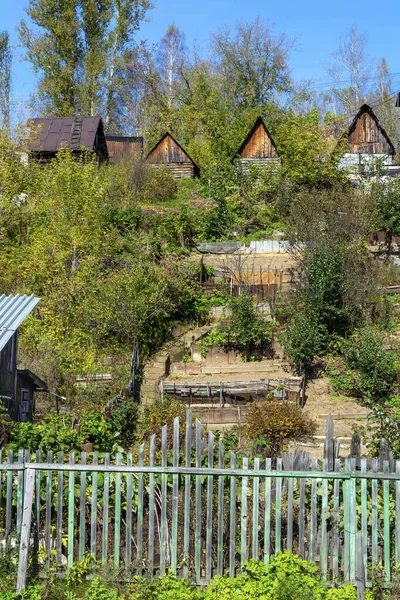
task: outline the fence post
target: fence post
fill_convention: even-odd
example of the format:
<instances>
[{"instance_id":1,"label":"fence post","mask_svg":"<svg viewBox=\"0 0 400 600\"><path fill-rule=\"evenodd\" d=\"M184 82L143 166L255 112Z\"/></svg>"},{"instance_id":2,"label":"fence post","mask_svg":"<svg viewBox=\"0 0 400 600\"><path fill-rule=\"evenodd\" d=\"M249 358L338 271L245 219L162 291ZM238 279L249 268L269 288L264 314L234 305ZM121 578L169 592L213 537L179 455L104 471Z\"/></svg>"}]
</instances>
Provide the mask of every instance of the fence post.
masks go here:
<instances>
[{"instance_id":1,"label":"fence post","mask_svg":"<svg viewBox=\"0 0 400 600\"><path fill-rule=\"evenodd\" d=\"M19 559L17 581L17 592L21 592L25 587L28 562L28 557L30 541L31 525L32 509L35 475L35 470L31 468L28 468L26 474L26 484L24 498L22 519L20 540Z\"/></svg>"}]
</instances>

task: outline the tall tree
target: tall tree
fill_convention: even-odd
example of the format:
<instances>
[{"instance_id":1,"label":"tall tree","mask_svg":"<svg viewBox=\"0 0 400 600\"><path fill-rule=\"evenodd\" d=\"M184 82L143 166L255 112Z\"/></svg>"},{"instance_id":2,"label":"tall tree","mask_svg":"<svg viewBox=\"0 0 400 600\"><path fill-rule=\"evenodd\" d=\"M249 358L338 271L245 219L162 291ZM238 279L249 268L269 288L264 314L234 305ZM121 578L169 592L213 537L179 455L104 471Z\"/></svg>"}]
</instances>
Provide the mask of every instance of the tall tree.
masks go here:
<instances>
[{"instance_id":1,"label":"tall tree","mask_svg":"<svg viewBox=\"0 0 400 600\"><path fill-rule=\"evenodd\" d=\"M185 61L185 40L183 32L174 25L170 25L160 42L158 48L158 59L159 67L167 86L168 101L168 105L172 106L174 94L174 83L182 73Z\"/></svg>"},{"instance_id":2,"label":"tall tree","mask_svg":"<svg viewBox=\"0 0 400 600\"><path fill-rule=\"evenodd\" d=\"M270 27L257 18L254 22L238 24L234 30L228 28L212 36L212 49L215 57L216 65L225 82L225 92L233 94L237 102L250 106L261 106L271 100L275 94L289 91L291 87L291 81L288 63L288 55L295 42L284 34L276 35Z\"/></svg>"},{"instance_id":3,"label":"tall tree","mask_svg":"<svg viewBox=\"0 0 400 600\"><path fill-rule=\"evenodd\" d=\"M366 98L368 92L367 85L371 71L371 61L367 55L367 37L357 31L356 26L352 26L344 38L341 39L337 50L332 54L332 63L326 68L332 84L331 93L336 99L339 105L335 112L343 112L348 116L354 115L360 106Z\"/></svg>"},{"instance_id":4,"label":"tall tree","mask_svg":"<svg viewBox=\"0 0 400 600\"><path fill-rule=\"evenodd\" d=\"M9 33L3 30L0 34L0 112L3 126L8 131L10 127L10 104L11 82L11 75L12 53L9 43Z\"/></svg>"},{"instance_id":5,"label":"tall tree","mask_svg":"<svg viewBox=\"0 0 400 600\"><path fill-rule=\"evenodd\" d=\"M115 127L115 123L121 110L118 105L123 100L120 91L121 81L131 59L135 40L135 35L150 6L150 0L60 0L56 3L52 0L30 0L26 10L34 29L23 20L19 25L20 38L27 51L26 57L32 64L35 72L39 74L38 97L46 114L60 115L75 114L96 114L100 112L105 113L106 126L110 128Z\"/></svg>"}]
</instances>

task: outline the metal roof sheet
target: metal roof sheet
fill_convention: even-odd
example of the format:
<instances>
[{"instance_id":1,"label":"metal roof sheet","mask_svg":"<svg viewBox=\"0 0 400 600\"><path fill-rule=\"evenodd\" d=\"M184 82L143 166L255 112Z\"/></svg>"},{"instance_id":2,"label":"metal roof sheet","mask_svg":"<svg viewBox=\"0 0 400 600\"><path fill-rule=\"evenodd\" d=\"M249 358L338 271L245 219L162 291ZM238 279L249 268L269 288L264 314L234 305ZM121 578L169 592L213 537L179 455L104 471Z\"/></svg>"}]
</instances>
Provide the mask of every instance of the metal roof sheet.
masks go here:
<instances>
[{"instance_id":1,"label":"metal roof sheet","mask_svg":"<svg viewBox=\"0 0 400 600\"><path fill-rule=\"evenodd\" d=\"M77 150L82 147L87 148L90 152L98 151L106 157L108 156L107 147L104 134L103 122L99 116L77 116L75 117L34 118L28 119L27 130L27 149L32 152L47 153L54 153L63 148L68 148Z\"/></svg>"},{"instance_id":2,"label":"metal roof sheet","mask_svg":"<svg viewBox=\"0 0 400 600\"><path fill-rule=\"evenodd\" d=\"M2 294L0 297L0 351L2 350L24 320L31 312L40 300L40 298L38 298L33 295L8 295Z\"/></svg>"}]
</instances>

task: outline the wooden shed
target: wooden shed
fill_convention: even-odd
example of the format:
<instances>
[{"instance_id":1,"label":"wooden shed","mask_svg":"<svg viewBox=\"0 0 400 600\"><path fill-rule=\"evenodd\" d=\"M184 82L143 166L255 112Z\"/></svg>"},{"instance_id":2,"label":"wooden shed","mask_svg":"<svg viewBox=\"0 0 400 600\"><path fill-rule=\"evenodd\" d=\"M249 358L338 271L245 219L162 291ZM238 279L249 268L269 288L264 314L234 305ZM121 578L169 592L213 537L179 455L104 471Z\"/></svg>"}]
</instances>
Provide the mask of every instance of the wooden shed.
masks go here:
<instances>
[{"instance_id":1,"label":"wooden shed","mask_svg":"<svg viewBox=\"0 0 400 600\"><path fill-rule=\"evenodd\" d=\"M363 104L350 125L348 131L344 134L347 138L347 151L343 155L340 165L345 166L357 165L374 158L383 158L386 164L391 164L395 151L395 147L370 106L366 104Z\"/></svg>"},{"instance_id":2,"label":"wooden shed","mask_svg":"<svg viewBox=\"0 0 400 600\"><path fill-rule=\"evenodd\" d=\"M251 164L258 167L262 167L276 163L280 163L280 157L274 141L263 120L262 117L258 117L255 123L237 152L235 157L240 163L246 172Z\"/></svg>"},{"instance_id":3,"label":"wooden shed","mask_svg":"<svg viewBox=\"0 0 400 600\"><path fill-rule=\"evenodd\" d=\"M139 136L128 136L106 135L106 140L110 162L121 162L125 161L127 162L137 157L141 157L143 152L143 137Z\"/></svg>"},{"instance_id":4,"label":"wooden shed","mask_svg":"<svg viewBox=\"0 0 400 600\"><path fill-rule=\"evenodd\" d=\"M16 421L30 421L34 410L34 393L38 391L48 391L46 383L28 369L17 369L18 330L23 321L33 310L40 299L34 296L6 295L2 294L0 298L0 397L12 419Z\"/></svg>"},{"instance_id":5,"label":"wooden shed","mask_svg":"<svg viewBox=\"0 0 400 600\"><path fill-rule=\"evenodd\" d=\"M176 178L189 177L198 177L200 172L199 168L188 154L168 131L163 136L147 155L146 160L147 163L167 168Z\"/></svg>"},{"instance_id":6,"label":"wooden shed","mask_svg":"<svg viewBox=\"0 0 400 600\"><path fill-rule=\"evenodd\" d=\"M30 156L39 160L45 161L55 157L58 151L66 147L78 155L83 149L95 153L102 160L108 160L108 152L102 119L98 116L76 116L74 117L36 118L29 119L27 125L27 135L26 146Z\"/></svg>"}]
</instances>

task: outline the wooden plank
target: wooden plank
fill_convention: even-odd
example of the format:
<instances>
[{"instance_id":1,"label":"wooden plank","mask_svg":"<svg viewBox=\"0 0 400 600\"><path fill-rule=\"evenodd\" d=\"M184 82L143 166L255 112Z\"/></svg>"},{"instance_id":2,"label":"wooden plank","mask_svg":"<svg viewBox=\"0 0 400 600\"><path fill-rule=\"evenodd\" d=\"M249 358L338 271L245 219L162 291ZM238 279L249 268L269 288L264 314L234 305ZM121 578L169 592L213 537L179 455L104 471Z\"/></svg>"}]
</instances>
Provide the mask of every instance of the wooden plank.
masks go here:
<instances>
[{"instance_id":1,"label":"wooden plank","mask_svg":"<svg viewBox=\"0 0 400 600\"><path fill-rule=\"evenodd\" d=\"M337 578L339 574L339 545L340 541L339 534L339 516L340 494L340 480L336 479L334 481L334 487L333 494L334 492L333 507L333 545L332 568L332 575ZM335 471L340 472L340 459L335 459Z\"/></svg>"},{"instance_id":2,"label":"wooden plank","mask_svg":"<svg viewBox=\"0 0 400 600\"><path fill-rule=\"evenodd\" d=\"M281 513L282 507L281 503L282 499L282 478L277 475L275 479L276 492L275 499L275 554L278 554L281 550L281 546L282 512ZM276 473L278 474L282 469L282 458L278 458L276 462Z\"/></svg>"},{"instance_id":3,"label":"wooden plank","mask_svg":"<svg viewBox=\"0 0 400 600\"><path fill-rule=\"evenodd\" d=\"M160 574L161 576L165 575L166 569L166 546L167 542L166 535L167 507L167 478L166 474L162 474L161 479L161 499L160 540ZM167 468L167 425L162 426L162 466Z\"/></svg>"},{"instance_id":4,"label":"wooden plank","mask_svg":"<svg viewBox=\"0 0 400 600\"><path fill-rule=\"evenodd\" d=\"M360 540L361 544L361 549L363 565L363 569L364 573L367 573L367 555L368 533L368 523L367 500L367 480L362 478L360 482L361 492L361 536ZM360 462L360 468L361 472L366 472L367 462L365 458L362 458Z\"/></svg>"},{"instance_id":5,"label":"wooden plank","mask_svg":"<svg viewBox=\"0 0 400 600\"><path fill-rule=\"evenodd\" d=\"M259 545L258 540L259 518L259 486L260 480L256 476L253 480L253 512L252 535L252 558L259 560ZM255 457L254 462L254 469L259 471L260 467L260 459Z\"/></svg>"},{"instance_id":6,"label":"wooden plank","mask_svg":"<svg viewBox=\"0 0 400 600\"><path fill-rule=\"evenodd\" d=\"M213 527L213 475L207 475L207 503L206 526L206 581L209 582L212 578L212 549ZM212 469L214 461L214 434L209 430L208 437L208 467Z\"/></svg>"},{"instance_id":7,"label":"wooden plank","mask_svg":"<svg viewBox=\"0 0 400 600\"><path fill-rule=\"evenodd\" d=\"M378 500L378 483L377 479L372 479L371 488L372 512L372 527L371 531L372 547L371 553L372 559L372 567L375 568L378 564L378 514L377 510ZM373 464L373 471L375 474L378 470L378 459L374 459Z\"/></svg>"},{"instance_id":8,"label":"wooden plank","mask_svg":"<svg viewBox=\"0 0 400 600\"><path fill-rule=\"evenodd\" d=\"M223 560L224 552L224 477L220 476L218 479L218 529L217 552L217 575L223 575L224 569L223 571L224 564ZM224 444L219 440L219 468L224 469Z\"/></svg>"},{"instance_id":9,"label":"wooden plank","mask_svg":"<svg viewBox=\"0 0 400 600\"><path fill-rule=\"evenodd\" d=\"M396 512L395 523L395 561L398 566L400 562L400 460L396 460L396 472L399 476L398 480L396 482L396 492L395 490L396 498L395 503L396 509L395 507Z\"/></svg>"},{"instance_id":10,"label":"wooden plank","mask_svg":"<svg viewBox=\"0 0 400 600\"><path fill-rule=\"evenodd\" d=\"M178 520L179 498L179 475L173 475L172 488L172 529L171 552L171 569L174 574L177 574L177 556L178 534ZM173 433L173 466L178 468L179 464L179 417L174 418Z\"/></svg>"},{"instance_id":11,"label":"wooden plank","mask_svg":"<svg viewBox=\"0 0 400 600\"><path fill-rule=\"evenodd\" d=\"M354 583L356 576L356 566L357 562L356 555L356 541L357 525L356 502L356 479L353 477L348 483L350 492L349 505L350 510L348 526L349 524L349 549L350 571L350 581ZM349 472L355 472L355 459L350 459L346 459L349 465Z\"/></svg>"},{"instance_id":12,"label":"wooden plank","mask_svg":"<svg viewBox=\"0 0 400 600\"><path fill-rule=\"evenodd\" d=\"M91 511L91 522L90 545L90 551L93 557L96 558L96 549L97 527L97 509L98 487L98 475L97 471L92 471L92 488ZM94 451L92 464L95 468L98 464L98 453Z\"/></svg>"},{"instance_id":13,"label":"wooden plank","mask_svg":"<svg viewBox=\"0 0 400 600\"><path fill-rule=\"evenodd\" d=\"M117 569L120 564L120 555L121 533L121 473L117 472L115 476L115 497L114 520L114 564ZM122 456L120 452L116 453L116 465L120 467L122 460ZM140 493L138 490L138 520L139 518L139 501ZM138 540L138 547L139 545L139 539ZM137 537L139 538L139 532ZM142 475L138 477L143 477ZM138 563L139 566L139 560Z\"/></svg>"},{"instance_id":14,"label":"wooden plank","mask_svg":"<svg viewBox=\"0 0 400 600\"><path fill-rule=\"evenodd\" d=\"M142 574L143 568L143 533L144 493L144 477L141 472L138 476L138 505L137 528L137 571L139 576L143 575ZM144 457L145 445L141 444L139 448L139 465L142 466L144 465Z\"/></svg>"},{"instance_id":15,"label":"wooden plank","mask_svg":"<svg viewBox=\"0 0 400 600\"><path fill-rule=\"evenodd\" d=\"M265 480L265 505L264 528L264 562L268 568L269 565L270 555L270 544L271 522L271 477L266 475ZM267 473L271 472L271 459L267 457L266 462L265 469Z\"/></svg>"},{"instance_id":16,"label":"wooden plank","mask_svg":"<svg viewBox=\"0 0 400 600\"><path fill-rule=\"evenodd\" d=\"M131 472L127 472L126 479L126 513L125 534L126 538L125 561L125 568L129 569L132 562L132 511L133 489L133 477ZM127 456L127 466L131 466L133 462L132 455L130 452ZM153 498L149 500L149 511L151 502L152 500L154 508L154 486L153 488ZM153 519L154 517L154 509L153 511ZM149 515L149 521L150 519L150 513Z\"/></svg>"},{"instance_id":17,"label":"wooden plank","mask_svg":"<svg viewBox=\"0 0 400 600\"><path fill-rule=\"evenodd\" d=\"M108 557L108 541L109 519L109 502L110 480L110 475L109 471L104 473L103 488L103 508L102 531L102 564L104 567L107 563ZM105 465L110 465L110 454L106 452L104 461Z\"/></svg>"},{"instance_id":18,"label":"wooden plank","mask_svg":"<svg viewBox=\"0 0 400 600\"><path fill-rule=\"evenodd\" d=\"M384 480L383 485L384 523L384 533L383 537L384 547L384 562L385 578L386 582L390 582L391 578L390 546L391 542L390 529L390 484L389 480ZM389 470L389 461L383 461L383 472L388 474Z\"/></svg>"},{"instance_id":19,"label":"wooden plank","mask_svg":"<svg viewBox=\"0 0 400 600\"><path fill-rule=\"evenodd\" d=\"M47 470L46 485L46 498L45 521L45 539L46 561L46 566L49 567L50 565L51 549L51 516L52 494L52 469ZM53 454L51 451L47 453L47 460L49 464L52 464L53 458Z\"/></svg>"},{"instance_id":20,"label":"wooden plank","mask_svg":"<svg viewBox=\"0 0 400 600\"><path fill-rule=\"evenodd\" d=\"M287 494L288 498L287 503L287 550L292 551L293 549L293 491L294 485L293 478L288 478L287 487Z\"/></svg>"},{"instance_id":21,"label":"wooden plank","mask_svg":"<svg viewBox=\"0 0 400 600\"><path fill-rule=\"evenodd\" d=\"M185 488L184 495L185 493L184 506L184 541L183 545L184 549L184 557L183 576L188 579L189 567L190 535L191 525L191 512L190 483L190 474L185 474ZM191 464L192 433L192 413L189 408L186 413L186 428L185 451L185 464L186 468L190 468Z\"/></svg>"},{"instance_id":22,"label":"wooden plank","mask_svg":"<svg viewBox=\"0 0 400 600\"><path fill-rule=\"evenodd\" d=\"M323 478L322 483L322 498L321 521L321 537L320 560L320 569L323 577L327 577L327 569L328 549L327 526L328 498L328 480ZM328 471L328 459L323 459L323 467L324 471Z\"/></svg>"},{"instance_id":23,"label":"wooden plank","mask_svg":"<svg viewBox=\"0 0 400 600\"><path fill-rule=\"evenodd\" d=\"M57 519L56 530L57 528L56 536L56 558L57 564L61 564L62 558L62 549L63 527L63 520L62 522L63 514L63 471L58 471L57 476ZM59 451L58 456L58 463L63 465L64 461L64 453ZM82 473L81 477L87 475L84 473ZM82 555L81 561L83 557L82 553Z\"/></svg>"},{"instance_id":24,"label":"wooden plank","mask_svg":"<svg viewBox=\"0 0 400 600\"><path fill-rule=\"evenodd\" d=\"M68 568L72 567L74 560L74 526L75 504L74 497L75 475L74 471L69 471L68 492L68 547L67 554ZM74 465L75 459L75 453L71 452L69 456L69 463Z\"/></svg>"},{"instance_id":25,"label":"wooden plank","mask_svg":"<svg viewBox=\"0 0 400 600\"><path fill-rule=\"evenodd\" d=\"M243 475L241 483L241 550L241 566L242 572L244 569L244 565L247 559L247 529L248 507L248 477ZM248 469L248 464L249 460L246 456L243 460L243 469L247 471Z\"/></svg>"},{"instance_id":26,"label":"wooden plank","mask_svg":"<svg viewBox=\"0 0 400 600\"><path fill-rule=\"evenodd\" d=\"M202 515L201 500L201 476L196 476L195 489L195 568L196 582L200 584L201 574L201 519ZM201 434L201 422L196 418L196 467L201 468L202 443Z\"/></svg>"},{"instance_id":27,"label":"wooden plank","mask_svg":"<svg viewBox=\"0 0 400 600\"><path fill-rule=\"evenodd\" d=\"M82 471L81 473L80 486L80 498L79 521L79 542L78 557L80 561L82 560L86 551L86 503L87 481L87 477L86 472ZM87 453L82 451L81 456L81 464L87 464Z\"/></svg>"},{"instance_id":28,"label":"wooden plank","mask_svg":"<svg viewBox=\"0 0 400 600\"><path fill-rule=\"evenodd\" d=\"M299 522L298 526L299 530L299 556L304 559L305 556L304 548L305 540L305 503L306 481L303 479L299 479Z\"/></svg>"},{"instance_id":29,"label":"wooden plank","mask_svg":"<svg viewBox=\"0 0 400 600\"><path fill-rule=\"evenodd\" d=\"M315 474L311 481L311 503L310 526L309 556L309 560L314 563L316 559L317 526L317 478ZM313 458L312 463L312 471L316 474L318 470L318 460Z\"/></svg>"},{"instance_id":30,"label":"wooden plank","mask_svg":"<svg viewBox=\"0 0 400 600\"><path fill-rule=\"evenodd\" d=\"M235 569L236 563L235 559L236 555L236 476L230 476L230 509L229 548L229 577L233 578L235 575ZM231 470L236 469L236 454L231 451L230 454L230 462Z\"/></svg>"},{"instance_id":31,"label":"wooden plank","mask_svg":"<svg viewBox=\"0 0 400 600\"><path fill-rule=\"evenodd\" d=\"M34 541L34 550L36 556L39 549L39 538L40 516L41 501L40 494L41 471L36 469L35 477L35 490L34 513L35 524ZM35 459L37 464L40 463L41 457L41 452L36 450L36 455Z\"/></svg>"},{"instance_id":32,"label":"wooden plank","mask_svg":"<svg viewBox=\"0 0 400 600\"><path fill-rule=\"evenodd\" d=\"M155 530L154 526L155 512L155 483L154 474L150 473L149 480L149 520L148 543L148 568L150 577L153 577L154 567L154 540ZM152 435L150 439L150 466L155 465L155 454L156 436Z\"/></svg>"},{"instance_id":33,"label":"wooden plank","mask_svg":"<svg viewBox=\"0 0 400 600\"><path fill-rule=\"evenodd\" d=\"M26 580L28 565L28 558L30 542L32 508L35 479L35 470L28 467L26 477L26 483L23 506L20 541L17 581L17 592L21 592L26 586Z\"/></svg>"},{"instance_id":34,"label":"wooden plank","mask_svg":"<svg viewBox=\"0 0 400 600\"><path fill-rule=\"evenodd\" d=\"M13 480L13 473L11 469L7 470L6 483L6 523L5 528L6 544L9 545L10 541L12 522L12 512ZM13 463L13 452L11 449L8 453L8 462L11 466Z\"/></svg>"},{"instance_id":35,"label":"wooden plank","mask_svg":"<svg viewBox=\"0 0 400 600\"><path fill-rule=\"evenodd\" d=\"M17 475L17 537L19 538L21 530L22 518L23 505L24 471L20 470ZM24 450L19 448L18 453L18 463L24 463Z\"/></svg>"}]
</instances>

